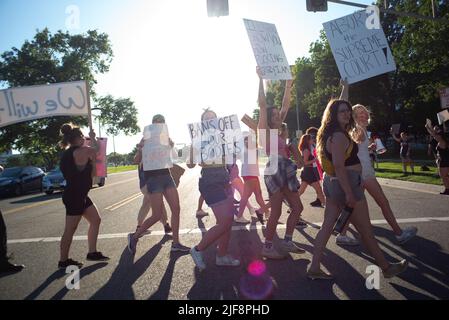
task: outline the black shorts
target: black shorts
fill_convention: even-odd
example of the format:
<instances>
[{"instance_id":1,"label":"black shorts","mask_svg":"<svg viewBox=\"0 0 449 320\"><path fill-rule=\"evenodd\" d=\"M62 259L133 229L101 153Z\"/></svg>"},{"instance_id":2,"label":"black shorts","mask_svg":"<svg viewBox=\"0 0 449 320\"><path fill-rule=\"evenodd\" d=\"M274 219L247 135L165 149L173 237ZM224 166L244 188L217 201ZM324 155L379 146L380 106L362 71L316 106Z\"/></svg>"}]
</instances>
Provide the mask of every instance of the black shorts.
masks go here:
<instances>
[{"instance_id":1,"label":"black shorts","mask_svg":"<svg viewBox=\"0 0 449 320\"><path fill-rule=\"evenodd\" d=\"M321 181L320 180L320 176L318 171L317 168L313 167L304 167L301 173L300 178L301 178L301 182L305 182L309 184L310 184Z\"/></svg>"},{"instance_id":2,"label":"black shorts","mask_svg":"<svg viewBox=\"0 0 449 320\"><path fill-rule=\"evenodd\" d=\"M92 200L86 195L87 196L69 194L69 195L64 194L62 198L64 204L66 208L66 215L69 216L79 216L83 214L87 208L91 207L93 204Z\"/></svg>"}]
</instances>

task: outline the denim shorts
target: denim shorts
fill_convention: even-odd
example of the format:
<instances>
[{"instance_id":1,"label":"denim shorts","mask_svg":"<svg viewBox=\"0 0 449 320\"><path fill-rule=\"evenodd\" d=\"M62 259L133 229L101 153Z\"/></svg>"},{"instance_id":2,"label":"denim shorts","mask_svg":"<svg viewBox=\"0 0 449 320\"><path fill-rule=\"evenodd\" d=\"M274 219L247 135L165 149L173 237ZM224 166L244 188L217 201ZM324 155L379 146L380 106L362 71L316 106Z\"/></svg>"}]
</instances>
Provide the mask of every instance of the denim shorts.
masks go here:
<instances>
[{"instance_id":1,"label":"denim shorts","mask_svg":"<svg viewBox=\"0 0 449 320\"><path fill-rule=\"evenodd\" d=\"M346 197L345 193L340 184L340 181L335 177L330 176L325 174L323 185L323 191L326 197L330 199L337 204L341 206L345 206L346 202ZM348 180L353 193L355 198L357 202L361 200L365 199L364 190L362 186L362 180L361 175L359 172L352 170L347 170Z\"/></svg>"},{"instance_id":2,"label":"denim shorts","mask_svg":"<svg viewBox=\"0 0 449 320\"><path fill-rule=\"evenodd\" d=\"M146 185L149 193L151 194L158 193L162 193L166 190L170 188L176 188L176 185L171 175L172 174L163 174L159 175L150 176L147 178Z\"/></svg>"},{"instance_id":3,"label":"denim shorts","mask_svg":"<svg viewBox=\"0 0 449 320\"><path fill-rule=\"evenodd\" d=\"M232 198L232 191L229 174L225 167L220 167L218 168L203 168L201 172L201 176L199 180L199 190L205 201L209 207L220 204L224 201Z\"/></svg>"}]
</instances>

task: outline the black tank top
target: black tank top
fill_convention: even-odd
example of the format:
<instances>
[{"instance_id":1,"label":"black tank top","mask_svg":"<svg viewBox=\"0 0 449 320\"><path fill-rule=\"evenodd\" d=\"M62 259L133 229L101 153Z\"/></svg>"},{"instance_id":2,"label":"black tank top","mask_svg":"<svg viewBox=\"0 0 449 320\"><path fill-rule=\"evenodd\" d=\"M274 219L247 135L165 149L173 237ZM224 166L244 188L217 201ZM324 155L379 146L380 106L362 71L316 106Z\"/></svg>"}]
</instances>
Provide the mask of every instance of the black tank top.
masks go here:
<instances>
[{"instance_id":1,"label":"black tank top","mask_svg":"<svg viewBox=\"0 0 449 320\"><path fill-rule=\"evenodd\" d=\"M80 194L87 194L92 186L92 162L90 159L82 171L79 171L75 163L74 156L74 151L80 147L71 147L65 151L61 157L60 166L61 171L65 179L67 184L64 193L69 193L76 192Z\"/></svg>"},{"instance_id":2,"label":"black tank top","mask_svg":"<svg viewBox=\"0 0 449 320\"><path fill-rule=\"evenodd\" d=\"M448 146L444 149L437 146L437 149L436 147L438 157L440 158L442 162L449 162L449 146Z\"/></svg>"}]
</instances>

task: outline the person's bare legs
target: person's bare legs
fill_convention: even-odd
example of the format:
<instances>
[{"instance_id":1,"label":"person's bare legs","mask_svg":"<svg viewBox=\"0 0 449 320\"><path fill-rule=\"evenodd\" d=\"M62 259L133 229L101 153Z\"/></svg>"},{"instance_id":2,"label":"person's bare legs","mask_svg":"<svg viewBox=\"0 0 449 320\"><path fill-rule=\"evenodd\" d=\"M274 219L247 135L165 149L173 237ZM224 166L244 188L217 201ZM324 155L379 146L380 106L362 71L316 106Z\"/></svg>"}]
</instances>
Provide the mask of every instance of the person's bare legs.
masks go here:
<instances>
[{"instance_id":1,"label":"person's bare legs","mask_svg":"<svg viewBox=\"0 0 449 320\"><path fill-rule=\"evenodd\" d=\"M136 239L140 238L146 230L147 230L157 222L160 221L162 215L163 199L163 194L161 193L152 193L154 194L149 193L150 200L152 212L152 215L143 222L142 224L136 231L133 235L133 238Z\"/></svg>"},{"instance_id":2,"label":"person's bare legs","mask_svg":"<svg viewBox=\"0 0 449 320\"><path fill-rule=\"evenodd\" d=\"M265 234L265 241L272 242L275 234L276 232L277 225L282 212L282 201L284 197L284 194L280 191L270 196L271 209L271 213L267 223Z\"/></svg>"},{"instance_id":3,"label":"person's bare legs","mask_svg":"<svg viewBox=\"0 0 449 320\"><path fill-rule=\"evenodd\" d=\"M317 195L317 197L320 201L322 205L325 205L325 198L320 182L315 182L310 185L314 188L314 189Z\"/></svg>"},{"instance_id":4,"label":"person's bare legs","mask_svg":"<svg viewBox=\"0 0 449 320\"><path fill-rule=\"evenodd\" d=\"M163 201L162 210L162 215L160 221L163 226L167 225L168 223L168 217L166 208L164 203Z\"/></svg>"},{"instance_id":5,"label":"person's bare legs","mask_svg":"<svg viewBox=\"0 0 449 320\"><path fill-rule=\"evenodd\" d=\"M286 236L292 236L296 226L299 221L301 213L303 210L303 206L297 192L293 192L288 189L289 188L285 188L281 191L290 205L291 212L287 220L286 231Z\"/></svg>"},{"instance_id":6,"label":"person's bare legs","mask_svg":"<svg viewBox=\"0 0 449 320\"><path fill-rule=\"evenodd\" d=\"M356 202L353 213L351 214L350 221L355 227L360 235L362 241L370 253L374 258L377 264L383 271L387 270L390 265L380 248L376 239L374 235L373 228L370 221L368 207L366 199Z\"/></svg>"},{"instance_id":7,"label":"person's bare legs","mask_svg":"<svg viewBox=\"0 0 449 320\"><path fill-rule=\"evenodd\" d=\"M320 271L320 267L323 253L329 239L333 231L333 229L342 208L329 198L326 198L326 204L324 214L324 220L319 232L318 233L313 244L313 255L311 264L308 270L313 273Z\"/></svg>"},{"instance_id":8,"label":"person's bare legs","mask_svg":"<svg viewBox=\"0 0 449 320\"><path fill-rule=\"evenodd\" d=\"M74 233L75 233L80 221L82 217L81 215L75 216L71 216L67 215L66 217L66 221L63 235L62 236L60 246L60 261L66 261L69 257L68 258L70 248L73 238Z\"/></svg>"},{"instance_id":9,"label":"person's bare legs","mask_svg":"<svg viewBox=\"0 0 449 320\"><path fill-rule=\"evenodd\" d=\"M198 204L197 211L203 210L202 209L204 203L204 199L202 195L201 194L198 200Z\"/></svg>"},{"instance_id":10,"label":"person's bare legs","mask_svg":"<svg viewBox=\"0 0 449 320\"><path fill-rule=\"evenodd\" d=\"M265 203L264 199L263 198L259 180L254 179L249 181L253 187L255 196L257 202L260 207L260 209L266 216L269 212L269 210L270 206L269 203Z\"/></svg>"},{"instance_id":11,"label":"person's bare legs","mask_svg":"<svg viewBox=\"0 0 449 320\"><path fill-rule=\"evenodd\" d=\"M101 220L101 218L97 209L95 205L92 205L84 211L83 216L88 222L89 223L88 234L88 241L89 253L92 253L97 252L97 242Z\"/></svg>"},{"instance_id":12,"label":"person's bare legs","mask_svg":"<svg viewBox=\"0 0 449 320\"><path fill-rule=\"evenodd\" d=\"M179 237L180 215L180 210L179 197L177 189L174 187L165 190L163 194L167 201L170 208L172 214L171 217L171 224L172 229L173 241L174 245L179 243ZM164 211L165 210L164 205L162 200L162 211Z\"/></svg>"},{"instance_id":13,"label":"person's bare legs","mask_svg":"<svg viewBox=\"0 0 449 320\"><path fill-rule=\"evenodd\" d=\"M301 181L300 187L298 191L298 195L301 196L303 195L309 184L308 183L303 181L302 183Z\"/></svg>"},{"instance_id":14,"label":"person's bare legs","mask_svg":"<svg viewBox=\"0 0 449 320\"><path fill-rule=\"evenodd\" d=\"M240 201L238 214L237 217L237 218L241 218L242 217L249 199L253 192L253 189L250 183L250 181L245 181L244 186L243 194Z\"/></svg>"},{"instance_id":15,"label":"person's bare legs","mask_svg":"<svg viewBox=\"0 0 449 320\"><path fill-rule=\"evenodd\" d=\"M212 244L219 239L221 240L219 247L220 253L224 252L227 245L225 242L227 236L226 233L230 231L232 226L233 220L233 215L234 210L233 206L232 197L222 202L211 207L214 214L216 218L216 225L214 226L206 232L200 242L196 247L197 250L202 251L206 249ZM224 237L221 239L219 238Z\"/></svg>"},{"instance_id":16,"label":"person's bare legs","mask_svg":"<svg viewBox=\"0 0 449 320\"><path fill-rule=\"evenodd\" d=\"M143 198L142 203L138 214L137 221L137 226L141 226L149 212L151 208L151 205L149 193L148 193L146 185L141 189L143 196Z\"/></svg>"},{"instance_id":17,"label":"person's bare legs","mask_svg":"<svg viewBox=\"0 0 449 320\"><path fill-rule=\"evenodd\" d=\"M445 188L445 189L449 190L449 168L447 167L440 168L442 167L439 168L439 173L442 180L443 184Z\"/></svg>"},{"instance_id":18,"label":"person's bare legs","mask_svg":"<svg viewBox=\"0 0 449 320\"><path fill-rule=\"evenodd\" d=\"M243 198L244 189L244 185L240 177L236 178L232 181L232 186L237 190L240 195L241 199ZM246 205L246 206L250 211L254 210L254 209L250 203L249 204L249 200Z\"/></svg>"},{"instance_id":19,"label":"person's bare legs","mask_svg":"<svg viewBox=\"0 0 449 320\"><path fill-rule=\"evenodd\" d=\"M388 223L391 227L394 233L398 236L402 235L402 230L398 224L390 206L389 202L376 178L369 178L363 181L363 185L368 192L374 199L382 211L382 213Z\"/></svg>"},{"instance_id":20,"label":"person's bare legs","mask_svg":"<svg viewBox=\"0 0 449 320\"><path fill-rule=\"evenodd\" d=\"M217 256L222 257L228 254L228 248L230 240L232 228L232 218L231 214L228 213L227 215L217 215L217 223L222 224L226 227L225 231L226 230L218 240L217 252ZM227 203L228 207L225 211L232 213L234 209L233 205L230 201Z\"/></svg>"}]
</instances>

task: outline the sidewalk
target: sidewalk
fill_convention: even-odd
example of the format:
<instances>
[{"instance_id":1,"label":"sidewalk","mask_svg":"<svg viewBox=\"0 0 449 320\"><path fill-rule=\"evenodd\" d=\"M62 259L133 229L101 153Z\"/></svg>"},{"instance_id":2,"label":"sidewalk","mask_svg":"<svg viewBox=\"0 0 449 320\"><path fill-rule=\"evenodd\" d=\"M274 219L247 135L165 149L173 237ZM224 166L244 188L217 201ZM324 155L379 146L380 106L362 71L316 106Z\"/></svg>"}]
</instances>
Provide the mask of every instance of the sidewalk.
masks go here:
<instances>
[{"instance_id":1,"label":"sidewalk","mask_svg":"<svg viewBox=\"0 0 449 320\"><path fill-rule=\"evenodd\" d=\"M386 186L404 189L413 190L420 192L422 192L438 194L443 191L443 186L421 183L413 182L398 180L382 178L377 177L377 179L382 186Z\"/></svg>"}]
</instances>

